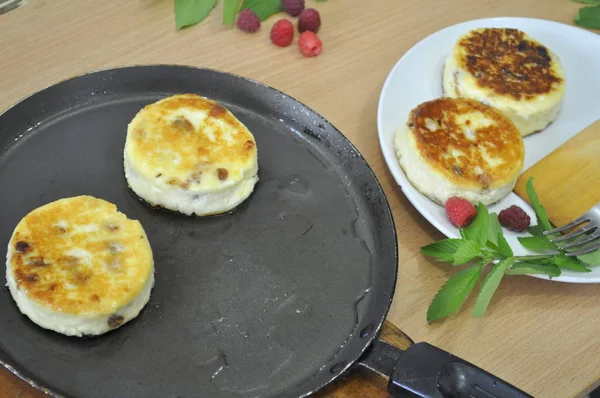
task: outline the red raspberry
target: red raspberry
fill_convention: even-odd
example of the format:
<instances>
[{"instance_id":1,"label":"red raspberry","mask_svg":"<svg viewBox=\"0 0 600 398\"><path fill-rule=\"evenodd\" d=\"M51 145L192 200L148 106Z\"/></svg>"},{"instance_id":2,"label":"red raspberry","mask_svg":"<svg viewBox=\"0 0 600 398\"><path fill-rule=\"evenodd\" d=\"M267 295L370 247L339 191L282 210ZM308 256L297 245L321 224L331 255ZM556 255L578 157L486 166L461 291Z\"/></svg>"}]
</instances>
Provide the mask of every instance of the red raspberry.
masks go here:
<instances>
[{"instance_id":1,"label":"red raspberry","mask_svg":"<svg viewBox=\"0 0 600 398\"><path fill-rule=\"evenodd\" d=\"M316 34L310 31L305 31L300 35L299 40L299 47L302 54L308 57L318 56L322 51L322 43Z\"/></svg>"},{"instance_id":2,"label":"red raspberry","mask_svg":"<svg viewBox=\"0 0 600 398\"><path fill-rule=\"evenodd\" d=\"M446 212L450 222L456 227L463 228L467 226L472 222L476 215L476 210L474 206L470 202L465 199L457 197L451 197L446 201L445 206Z\"/></svg>"},{"instance_id":3,"label":"red raspberry","mask_svg":"<svg viewBox=\"0 0 600 398\"><path fill-rule=\"evenodd\" d=\"M523 232L529 227L530 223L530 217L523 209L515 205L513 205L503 210L498 214L498 218L501 225L505 227L506 229L517 232Z\"/></svg>"},{"instance_id":4,"label":"red raspberry","mask_svg":"<svg viewBox=\"0 0 600 398\"><path fill-rule=\"evenodd\" d=\"M240 14L237 21L237 25L240 30L251 33L255 32L259 30L261 25L260 20L254 11L248 9L244 9Z\"/></svg>"},{"instance_id":5,"label":"red raspberry","mask_svg":"<svg viewBox=\"0 0 600 398\"><path fill-rule=\"evenodd\" d=\"M299 32L310 31L317 33L320 27L321 23L320 16L317 10L312 8L308 8L303 11L300 15L298 21L298 28Z\"/></svg>"},{"instance_id":6,"label":"red raspberry","mask_svg":"<svg viewBox=\"0 0 600 398\"><path fill-rule=\"evenodd\" d=\"M281 0L282 7L286 13L287 13L291 16L296 17L304 10L305 6L305 1L303 0Z\"/></svg>"},{"instance_id":7,"label":"red raspberry","mask_svg":"<svg viewBox=\"0 0 600 398\"><path fill-rule=\"evenodd\" d=\"M284 47L288 46L292 43L294 35L294 26L289 20L285 19L281 19L274 24L271 29L270 34L270 38L272 42L276 45L280 47Z\"/></svg>"}]
</instances>

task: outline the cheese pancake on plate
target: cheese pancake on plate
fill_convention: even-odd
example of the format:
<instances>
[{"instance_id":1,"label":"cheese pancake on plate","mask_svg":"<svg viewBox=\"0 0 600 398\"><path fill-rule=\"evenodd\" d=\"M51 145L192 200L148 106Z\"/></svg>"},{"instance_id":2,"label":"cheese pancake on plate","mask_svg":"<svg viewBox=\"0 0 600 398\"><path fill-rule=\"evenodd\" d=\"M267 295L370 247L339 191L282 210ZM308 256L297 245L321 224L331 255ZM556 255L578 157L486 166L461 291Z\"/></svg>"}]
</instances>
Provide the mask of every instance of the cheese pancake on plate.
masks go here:
<instances>
[{"instance_id":1,"label":"cheese pancake on plate","mask_svg":"<svg viewBox=\"0 0 600 398\"><path fill-rule=\"evenodd\" d=\"M483 28L470 31L459 38L445 64L443 74L443 87L445 96L471 98L494 107L512 119L521 132L523 137L544 129L556 118L560 110L566 87L565 74L558 56L549 49L520 30L505 28Z\"/></svg>"},{"instance_id":2,"label":"cheese pancake on plate","mask_svg":"<svg viewBox=\"0 0 600 398\"><path fill-rule=\"evenodd\" d=\"M22 218L14 230L8 246L6 276L10 292L20 311L41 327L71 336L100 335L123 325L137 316L148 301L154 284L154 270L153 255L144 230L138 221L130 220L111 203L89 196L79 196L57 200L37 208Z\"/></svg>"},{"instance_id":3,"label":"cheese pancake on plate","mask_svg":"<svg viewBox=\"0 0 600 398\"><path fill-rule=\"evenodd\" d=\"M463 98L440 98L421 104L411 111L407 123L397 131L395 139L396 154L400 164L411 184L419 191L440 205L444 205L448 198L455 196L464 198L474 204L481 203L488 205L501 199L512 190L523 167L525 150L522 138L515 124L498 110L474 100Z\"/></svg>"},{"instance_id":4,"label":"cheese pancake on plate","mask_svg":"<svg viewBox=\"0 0 600 398\"><path fill-rule=\"evenodd\" d=\"M258 164L256 143L252 134L233 114L219 103L195 94L182 94L165 98L143 108L129 124L124 152L124 164L126 179L131 189L141 198L151 205L190 215L202 216L224 213L233 209L249 197L258 181Z\"/></svg>"}]
</instances>

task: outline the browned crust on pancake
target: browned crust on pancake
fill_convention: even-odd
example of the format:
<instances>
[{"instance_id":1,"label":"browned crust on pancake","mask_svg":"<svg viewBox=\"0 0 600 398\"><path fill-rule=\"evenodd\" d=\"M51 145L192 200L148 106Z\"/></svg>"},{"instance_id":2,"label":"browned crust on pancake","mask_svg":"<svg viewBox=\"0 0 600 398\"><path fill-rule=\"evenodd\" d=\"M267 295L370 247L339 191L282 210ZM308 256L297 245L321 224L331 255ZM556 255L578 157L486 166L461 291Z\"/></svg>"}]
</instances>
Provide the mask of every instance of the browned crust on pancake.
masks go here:
<instances>
[{"instance_id":1,"label":"browned crust on pancake","mask_svg":"<svg viewBox=\"0 0 600 398\"><path fill-rule=\"evenodd\" d=\"M477 101L465 98L441 98L423 103L410 112L408 127L415 140L418 151L424 160L433 168L454 184L482 189L492 189L505 184L517 177L523 166L524 152L524 145L519 131L512 121L493 108ZM474 129L476 139L472 141L466 138L461 127L457 124L456 117L476 112L495 122L491 125ZM481 156L482 149L491 157L504 160L502 166L490 168ZM453 156L448 156L453 149L464 153L457 159ZM432 131L426 126L433 122L437 126L436 131ZM476 171L477 167L481 168L481 174ZM470 125L470 119L464 123Z\"/></svg>"},{"instance_id":2,"label":"browned crust on pancake","mask_svg":"<svg viewBox=\"0 0 600 398\"><path fill-rule=\"evenodd\" d=\"M32 301L58 312L80 315L93 314L97 315L112 313L130 302L141 291L152 271L152 253L143 230L137 221L129 220L122 214L116 213L116 206L103 200L87 196L60 200L65 204L57 205L53 202L32 211L20 221L11 239L8 250L12 257L9 264L18 288ZM67 253L74 248L83 249L92 255L90 264ZM87 233L74 231L73 225L83 225L99 222L97 231ZM70 227L64 228L55 227L61 221L67 221ZM102 211L101 215L97 214L98 209Z\"/></svg>"},{"instance_id":3,"label":"browned crust on pancake","mask_svg":"<svg viewBox=\"0 0 600 398\"><path fill-rule=\"evenodd\" d=\"M228 170L229 177L237 180L242 177L238 167L251 163L257 152L254 137L242 123L222 105L214 101L195 94L178 94L145 106L134 119L133 130L128 139L133 143L129 148L136 161L143 163L143 169L162 169L164 164L169 164L160 175L154 175L171 185L178 185L185 189L189 188L190 184L199 183L203 172L232 165L236 167ZM207 112L207 116L199 129L194 128L191 122L180 116L172 122L167 122L166 116L183 109ZM164 151L165 147L180 156L181 160L177 165L169 159L165 159ZM202 130L211 129L214 135L214 141ZM225 131L222 125L227 125L230 131ZM184 174L183 179L174 175ZM227 140L225 135L230 135L231 141ZM151 139L147 132L152 131ZM172 173L178 170L182 173Z\"/></svg>"},{"instance_id":4,"label":"browned crust on pancake","mask_svg":"<svg viewBox=\"0 0 600 398\"><path fill-rule=\"evenodd\" d=\"M564 80L556 74L553 68L553 60L546 47L527 37L524 32L516 29L502 28L486 28L471 31L459 40L457 44L461 48L457 61L460 67L466 70L475 78L478 85L483 88L487 88L500 95L509 95L517 100L523 99L528 100L538 95L553 92Z\"/></svg>"}]
</instances>

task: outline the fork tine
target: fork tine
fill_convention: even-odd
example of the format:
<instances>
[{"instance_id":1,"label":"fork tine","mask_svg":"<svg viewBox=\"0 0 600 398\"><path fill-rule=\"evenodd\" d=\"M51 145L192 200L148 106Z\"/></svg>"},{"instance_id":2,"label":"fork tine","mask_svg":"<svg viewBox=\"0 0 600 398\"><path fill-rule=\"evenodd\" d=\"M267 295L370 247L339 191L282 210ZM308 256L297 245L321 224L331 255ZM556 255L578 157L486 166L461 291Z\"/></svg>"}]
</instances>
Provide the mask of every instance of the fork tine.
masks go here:
<instances>
[{"instance_id":1,"label":"fork tine","mask_svg":"<svg viewBox=\"0 0 600 398\"><path fill-rule=\"evenodd\" d=\"M581 223L590 221L590 218L586 215L584 215L580 217L560 227L559 227L545 231L544 232L545 235L549 235L564 231L572 228L577 225L581 224Z\"/></svg>"},{"instance_id":2,"label":"fork tine","mask_svg":"<svg viewBox=\"0 0 600 398\"><path fill-rule=\"evenodd\" d=\"M582 239L578 239L577 241L567 244L561 247L561 249L567 249L580 246L590 242L600 237L600 230L596 230L595 232L589 235Z\"/></svg>"},{"instance_id":3,"label":"fork tine","mask_svg":"<svg viewBox=\"0 0 600 398\"><path fill-rule=\"evenodd\" d=\"M569 256L578 256L584 254L600 249L600 240L596 240L593 244L578 250L572 251L567 253L566 255Z\"/></svg>"},{"instance_id":4,"label":"fork tine","mask_svg":"<svg viewBox=\"0 0 600 398\"><path fill-rule=\"evenodd\" d=\"M595 226L590 223L589 223L584 226L574 231L556 238L552 239L551 238L551 242L555 243L567 240L575 237L585 233L596 228L596 226ZM563 246L566 247L568 246Z\"/></svg>"}]
</instances>

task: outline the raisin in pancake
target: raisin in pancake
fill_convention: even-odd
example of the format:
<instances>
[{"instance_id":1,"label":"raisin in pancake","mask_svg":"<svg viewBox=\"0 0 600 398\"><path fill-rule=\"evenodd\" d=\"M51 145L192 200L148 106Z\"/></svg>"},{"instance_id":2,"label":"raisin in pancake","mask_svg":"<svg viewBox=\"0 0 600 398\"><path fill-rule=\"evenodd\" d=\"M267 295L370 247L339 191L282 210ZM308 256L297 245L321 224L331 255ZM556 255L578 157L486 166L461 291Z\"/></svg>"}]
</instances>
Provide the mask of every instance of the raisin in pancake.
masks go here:
<instances>
[{"instance_id":1,"label":"raisin in pancake","mask_svg":"<svg viewBox=\"0 0 600 398\"><path fill-rule=\"evenodd\" d=\"M251 194L258 179L257 149L253 135L234 115L217 102L192 94L183 94L169 97L144 107L129 124L124 154L125 175L131 189L141 198L153 206L159 206L188 215L204 216L227 212L239 205Z\"/></svg>"},{"instance_id":2,"label":"raisin in pancake","mask_svg":"<svg viewBox=\"0 0 600 398\"><path fill-rule=\"evenodd\" d=\"M395 141L396 153L400 164L408 179L415 188L442 206L451 196L462 197L475 204L480 202L488 205L501 199L512 190L522 169L524 160L524 147L522 137L513 122L494 108L469 99L461 98L441 98L421 104L411 111L408 122L398 130Z\"/></svg>"},{"instance_id":3,"label":"raisin in pancake","mask_svg":"<svg viewBox=\"0 0 600 398\"><path fill-rule=\"evenodd\" d=\"M459 38L445 64L443 75L444 94L449 97L466 97L491 105L512 119L524 136L540 131L550 124L558 115L566 87L565 75L558 56L549 49L520 30L504 28L484 28L471 31Z\"/></svg>"},{"instance_id":4,"label":"raisin in pancake","mask_svg":"<svg viewBox=\"0 0 600 398\"><path fill-rule=\"evenodd\" d=\"M78 196L49 203L30 212L17 224L8 246L6 278L11 294L21 312L39 326L70 336L99 335L119 327L136 317L148 301L154 282L154 268L152 252L144 230L138 221L130 220L111 203L89 196Z\"/></svg>"}]
</instances>

